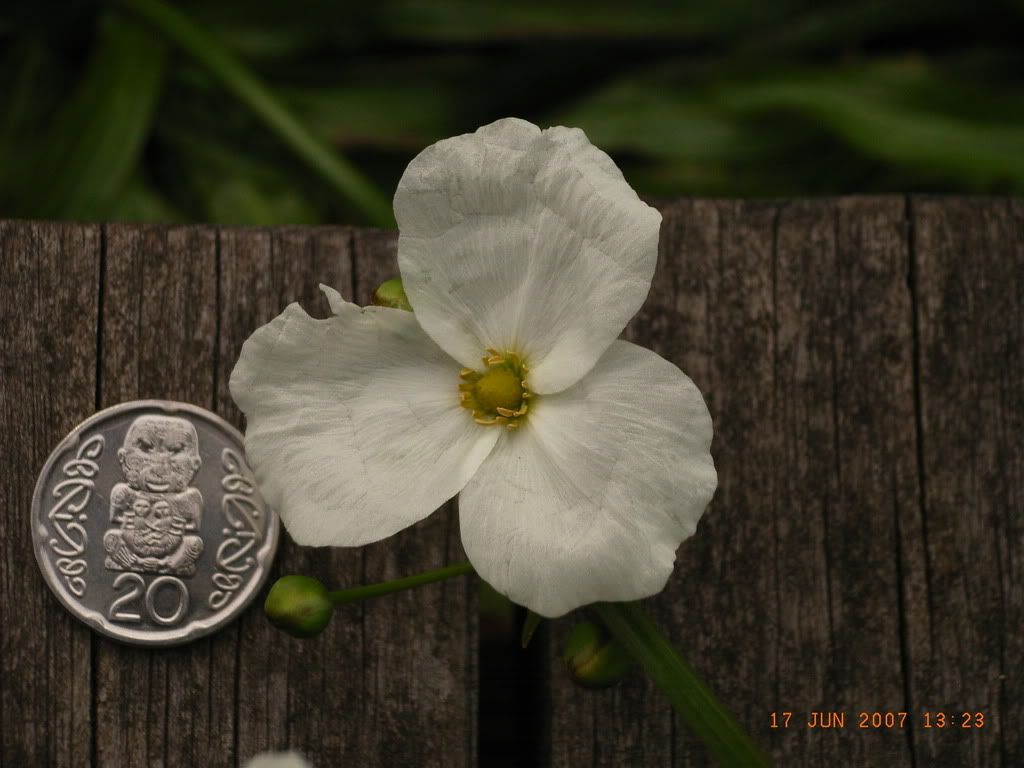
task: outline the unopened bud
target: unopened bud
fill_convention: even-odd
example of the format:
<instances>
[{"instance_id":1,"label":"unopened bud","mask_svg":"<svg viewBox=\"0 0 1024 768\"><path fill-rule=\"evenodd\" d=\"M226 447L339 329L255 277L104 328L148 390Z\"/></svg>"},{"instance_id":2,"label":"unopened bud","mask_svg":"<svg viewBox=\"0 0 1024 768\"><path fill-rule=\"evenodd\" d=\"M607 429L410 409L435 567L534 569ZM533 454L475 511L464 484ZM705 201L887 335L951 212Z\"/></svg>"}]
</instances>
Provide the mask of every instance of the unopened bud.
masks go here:
<instances>
[{"instance_id":1,"label":"unopened bud","mask_svg":"<svg viewBox=\"0 0 1024 768\"><path fill-rule=\"evenodd\" d=\"M596 689L611 687L620 681L629 671L635 661L604 627L590 622L581 622L574 627L567 641L563 657L570 678L576 683L584 687Z\"/></svg>"},{"instance_id":2,"label":"unopened bud","mask_svg":"<svg viewBox=\"0 0 1024 768\"><path fill-rule=\"evenodd\" d=\"M376 290L371 299L371 303L376 306L395 308L409 311L413 311L405 292L401 278L392 278L381 284Z\"/></svg>"},{"instance_id":3,"label":"unopened bud","mask_svg":"<svg viewBox=\"0 0 1024 768\"><path fill-rule=\"evenodd\" d=\"M319 580L299 575L289 575L281 578L272 586L264 605L265 612L270 621L278 628L295 637L302 638L312 637L322 632L329 622L333 611L333 603L325 586Z\"/></svg>"}]
</instances>

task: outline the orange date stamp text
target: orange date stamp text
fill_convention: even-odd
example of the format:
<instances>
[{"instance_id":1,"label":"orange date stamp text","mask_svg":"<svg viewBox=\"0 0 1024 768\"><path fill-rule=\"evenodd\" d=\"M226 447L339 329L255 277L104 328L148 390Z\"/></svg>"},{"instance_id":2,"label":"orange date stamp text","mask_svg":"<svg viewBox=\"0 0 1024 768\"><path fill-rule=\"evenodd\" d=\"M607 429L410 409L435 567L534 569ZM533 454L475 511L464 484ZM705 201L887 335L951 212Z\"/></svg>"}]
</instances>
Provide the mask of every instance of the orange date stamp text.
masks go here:
<instances>
[{"instance_id":1,"label":"orange date stamp text","mask_svg":"<svg viewBox=\"0 0 1024 768\"><path fill-rule=\"evenodd\" d=\"M911 727L972 730L983 728L986 724L985 712L964 710L925 710L915 715L905 711L873 711L863 710L850 712L835 710L802 712L797 714L791 711L774 711L769 714L769 725L771 729L805 728L818 730L851 728L899 730Z\"/></svg>"}]
</instances>

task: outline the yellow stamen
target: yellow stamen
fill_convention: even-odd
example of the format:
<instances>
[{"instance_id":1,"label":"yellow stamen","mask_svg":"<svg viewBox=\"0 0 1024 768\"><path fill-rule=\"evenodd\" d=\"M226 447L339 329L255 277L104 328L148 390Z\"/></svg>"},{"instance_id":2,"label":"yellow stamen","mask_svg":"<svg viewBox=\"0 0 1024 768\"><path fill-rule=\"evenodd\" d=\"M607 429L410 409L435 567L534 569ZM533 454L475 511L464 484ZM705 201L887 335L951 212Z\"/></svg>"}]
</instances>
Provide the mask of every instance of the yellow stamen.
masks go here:
<instances>
[{"instance_id":1,"label":"yellow stamen","mask_svg":"<svg viewBox=\"0 0 1024 768\"><path fill-rule=\"evenodd\" d=\"M460 405L471 412L475 422L485 426L503 426L511 430L520 428L529 409L526 400L535 396L529 389L523 378L528 369L519 355L513 352L500 352L492 348L486 348L487 355L481 357L484 367L483 371L463 367L459 374L461 381L458 385Z\"/></svg>"}]
</instances>

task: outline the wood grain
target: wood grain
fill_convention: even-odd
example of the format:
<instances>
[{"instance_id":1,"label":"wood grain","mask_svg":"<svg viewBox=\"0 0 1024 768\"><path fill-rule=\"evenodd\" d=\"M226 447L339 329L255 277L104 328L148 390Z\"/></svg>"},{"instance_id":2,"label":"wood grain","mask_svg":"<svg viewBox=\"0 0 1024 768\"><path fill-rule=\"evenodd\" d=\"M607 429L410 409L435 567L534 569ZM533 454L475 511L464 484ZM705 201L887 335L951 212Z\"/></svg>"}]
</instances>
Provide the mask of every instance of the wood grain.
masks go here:
<instances>
[{"instance_id":1,"label":"wood grain","mask_svg":"<svg viewBox=\"0 0 1024 768\"><path fill-rule=\"evenodd\" d=\"M146 398L178 400L208 407L213 404L216 337L217 266L216 233L212 228L172 228L111 225L106 228L105 265L101 299L100 407ZM230 676L224 680L225 664L234 660L230 634L220 633L184 646L155 650L135 648L96 636L94 657L96 721L95 765L105 768L142 765L158 768L201 764L228 765L234 725Z\"/></svg>"},{"instance_id":2,"label":"wood grain","mask_svg":"<svg viewBox=\"0 0 1024 768\"><path fill-rule=\"evenodd\" d=\"M99 226L0 221L0 435L0 629L0 766L79 766L89 754L95 722L92 706L91 631L68 615L42 581L33 553L29 517L32 495L39 472L54 446L96 407L96 349L101 243Z\"/></svg>"},{"instance_id":3,"label":"wood grain","mask_svg":"<svg viewBox=\"0 0 1024 768\"><path fill-rule=\"evenodd\" d=\"M660 260L650 297L625 334L681 366L704 392L714 420L720 488L696 535L681 547L671 584L648 607L678 647L779 765L987 766L1013 768L1024 763L1024 407L1024 202L995 199L881 197L758 202L683 200L665 203ZM141 397L177 398L211 408L242 427L227 386L244 338L295 300L317 317L330 312L317 287L323 281L363 304L379 281L396 274L394 233L342 228L214 228L0 222L0 468L0 766L236 766L262 750L297 748L319 766L474 766L477 761L477 582L464 578L344 609L316 641L295 641L269 627L257 604L226 630L182 648L146 651L106 641L72 619L45 587L33 557L27 516L37 473L57 441L99 407ZM546 764L553 766L707 766L710 760L655 687L636 673L610 692L584 692L568 683L556 659L571 620L550 626ZM273 575L300 571L341 587L391 578L463 559L454 503L389 541L356 550L300 548L285 537ZM904 729L858 729L860 711L909 712ZM845 712L846 728L815 730L802 725L812 711ZM953 717L957 728L924 729L925 711ZM959 728L964 711L984 713L984 728ZM770 714L793 711L790 729L771 729Z\"/></svg>"},{"instance_id":4,"label":"wood grain","mask_svg":"<svg viewBox=\"0 0 1024 768\"><path fill-rule=\"evenodd\" d=\"M476 603L472 579L440 585L376 606L349 606L316 641L296 641L269 627L256 603L239 621L211 637L176 649L136 649L93 635L60 607L40 578L32 552L28 516L37 471L64 434L99 407L141 397L179 399L214 409L241 428L243 422L228 393L228 380L242 343L251 332L296 300L318 317L329 313L317 284L324 282L366 301L375 270L394 261L393 239L370 240L360 251L366 278L357 284L353 273L353 233L347 228L224 229L110 225L105 227L0 222L0 265L3 269L3 427L17 439L2 441L5 494L0 520L0 635L3 651L0 685L0 766L235 766L262 750L298 749L318 765L475 765ZM337 588L414 572L462 557L451 509L400 537L366 549L301 549L284 537L274 573L308 573Z\"/></svg>"},{"instance_id":5,"label":"wood grain","mask_svg":"<svg viewBox=\"0 0 1024 768\"><path fill-rule=\"evenodd\" d=\"M1021 763L1020 694L1024 678L1021 456L1024 255L1020 201L853 198L772 203L683 201L665 206L661 258L649 300L626 333L679 365L701 386L713 414L720 488L695 537L681 547L671 586L648 606L693 664L779 765L1010 766ZM637 677L610 693L576 691L557 673L552 679L551 765L711 765L706 753L677 721L666 727L669 708L651 684ZM964 710L983 711L990 720L982 730L924 729L924 711L960 716ZM857 714L908 711L907 728L858 729ZM811 711L846 712L844 729L812 730L802 724ZM794 713L790 729L770 729L772 711ZM565 628L553 634L556 654Z\"/></svg>"},{"instance_id":6,"label":"wood grain","mask_svg":"<svg viewBox=\"0 0 1024 768\"><path fill-rule=\"evenodd\" d=\"M998 200L914 199L912 203L914 282L919 380L920 508L915 521L923 570L924 594L909 604L911 691L916 706L954 715L958 726L963 713L985 712L985 728L966 732L960 727L922 731L917 742L920 765L1013 766L1024 761L1021 694L1024 683L1024 570L1024 364L1024 260L1021 204Z\"/></svg>"},{"instance_id":7,"label":"wood grain","mask_svg":"<svg viewBox=\"0 0 1024 768\"><path fill-rule=\"evenodd\" d=\"M239 756L242 761L261 751L293 748L328 765L365 759L361 729L363 649L360 609L357 605L354 616L337 616L322 636L314 641L299 641L274 630L257 610L249 612L239 623L238 662ZM348 229L309 230L292 228L275 230L231 229L221 234L222 294L220 345L219 406L240 429L244 422L229 396L228 380L243 343L251 332L281 312L289 303L298 302L313 316L325 317L330 314L318 284L326 283L349 295L351 288L351 235ZM313 576L336 588L362 583L362 552L296 547L285 535L272 578L292 572Z\"/></svg>"}]
</instances>

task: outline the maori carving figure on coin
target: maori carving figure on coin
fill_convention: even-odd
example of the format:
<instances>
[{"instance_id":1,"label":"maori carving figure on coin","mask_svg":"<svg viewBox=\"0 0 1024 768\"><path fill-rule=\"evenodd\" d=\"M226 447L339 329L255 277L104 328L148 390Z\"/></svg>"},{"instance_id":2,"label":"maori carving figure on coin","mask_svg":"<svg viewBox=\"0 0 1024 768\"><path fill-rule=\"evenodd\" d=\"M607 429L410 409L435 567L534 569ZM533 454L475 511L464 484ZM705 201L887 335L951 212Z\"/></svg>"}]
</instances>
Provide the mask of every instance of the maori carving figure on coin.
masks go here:
<instances>
[{"instance_id":1,"label":"maori carving figure on coin","mask_svg":"<svg viewBox=\"0 0 1024 768\"><path fill-rule=\"evenodd\" d=\"M127 431L118 455L125 482L115 484L110 493L110 521L120 527L109 529L104 536L105 566L111 570L191 576L196 573L196 563L204 548L203 540L198 533L202 518L203 500L200 490L189 486L201 465L196 427L186 419L167 416L146 415L136 418Z\"/></svg>"}]
</instances>

